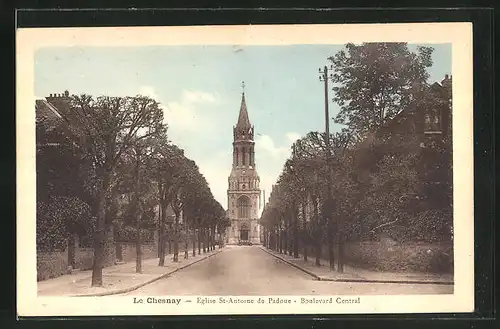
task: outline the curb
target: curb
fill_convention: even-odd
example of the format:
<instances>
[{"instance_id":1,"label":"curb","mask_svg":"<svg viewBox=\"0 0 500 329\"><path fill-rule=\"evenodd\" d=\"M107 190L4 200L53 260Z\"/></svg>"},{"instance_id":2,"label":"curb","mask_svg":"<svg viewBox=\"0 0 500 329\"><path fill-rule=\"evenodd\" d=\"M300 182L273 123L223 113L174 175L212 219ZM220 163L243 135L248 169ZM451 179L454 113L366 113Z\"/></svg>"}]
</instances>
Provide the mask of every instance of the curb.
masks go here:
<instances>
[{"instance_id":1,"label":"curb","mask_svg":"<svg viewBox=\"0 0 500 329\"><path fill-rule=\"evenodd\" d=\"M261 247L260 249L271 255L292 266L312 276L315 280L320 281L342 282L351 283L380 283L403 284L425 284L448 285L454 285L454 281L427 281L405 280L385 280L363 279L335 279L319 276L312 272L304 268L285 259L280 256Z\"/></svg>"},{"instance_id":2,"label":"curb","mask_svg":"<svg viewBox=\"0 0 500 329\"><path fill-rule=\"evenodd\" d=\"M136 290L144 286L152 283L168 276L178 271L186 268L197 263L207 259L220 253L225 249L220 249L211 254L210 254L191 263L182 266L168 272L162 274L145 282L138 284L134 286L117 290L109 291L100 293L88 294L83 294L71 295L68 297L96 297L114 295L125 293Z\"/></svg>"},{"instance_id":3,"label":"curb","mask_svg":"<svg viewBox=\"0 0 500 329\"><path fill-rule=\"evenodd\" d=\"M311 271L308 270L285 259L265 249L263 248L265 247L261 247L260 249L278 259L308 274L318 281L320 281L322 280L320 276L317 275Z\"/></svg>"}]
</instances>

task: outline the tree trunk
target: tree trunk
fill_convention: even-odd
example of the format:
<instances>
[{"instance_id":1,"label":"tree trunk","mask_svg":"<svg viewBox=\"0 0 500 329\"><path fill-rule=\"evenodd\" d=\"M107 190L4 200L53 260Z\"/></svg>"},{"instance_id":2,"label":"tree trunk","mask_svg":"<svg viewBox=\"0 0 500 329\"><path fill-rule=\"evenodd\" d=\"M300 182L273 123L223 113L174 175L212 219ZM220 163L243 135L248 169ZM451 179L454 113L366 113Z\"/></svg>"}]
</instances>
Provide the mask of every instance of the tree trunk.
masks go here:
<instances>
[{"instance_id":1,"label":"tree trunk","mask_svg":"<svg viewBox=\"0 0 500 329\"><path fill-rule=\"evenodd\" d=\"M321 266L321 260L320 262L321 256L321 252L322 246L320 238L319 240L318 238L315 247L315 257L316 257L315 261L315 265L317 266Z\"/></svg>"},{"instance_id":2,"label":"tree trunk","mask_svg":"<svg viewBox=\"0 0 500 329\"><path fill-rule=\"evenodd\" d=\"M207 236L207 232L206 228L203 228L203 235L202 233L203 239L203 253L206 253Z\"/></svg>"},{"instance_id":3,"label":"tree trunk","mask_svg":"<svg viewBox=\"0 0 500 329\"><path fill-rule=\"evenodd\" d=\"M212 227L212 251L216 250L215 249L216 243L216 232L215 227Z\"/></svg>"},{"instance_id":4,"label":"tree trunk","mask_svg":"<svg viewBox=\"0 0 500 329\"><path fill-rule=\"evenodd\" d=\"M319 215L319 206L317 198L315 196L314 200L315 224L315 233L316 239L315 250L316 258L315 262L316 266L321 266L321 260L320 262L322 247L322 234L320 225L319 220L320 220Z\"/></svg>"},{"instance_id":5,"label":"tree trunk","mask_svg":"<svg viewBox=\"0 0 500 329\"><path fill-rule=\"evenodd\" d=\"M140 200L140 159L138 157L136 167L136 189L135 193L136 203L137 208L136 211L136 273L142 273L142 254L141 245L140 224L141 218L142 208Z\"/></svg>"},{"instance_id":6,"label":"tree trunk","mask_svg":"<svg viewBox=\"0 0 500 329\"><path fill-rule=\"evenodd\" d=\"M289 222L289 218L287 213L286 216L284 219L285 228L284 241L284 254L290 253L290 237L289 226L290 228Z\"/></svg>"},{"instance_id":7,"label":"tree trunk","mask_svg":"<svg viewBox=\"0 0 500 329\"><path fill-rule=\"evenodd\" d=\"M294 236L293 245L293 254L294 258L299 258L299 234L298 221L297 210L295 206L294 204L292 216L293 226L293 238Z\"/></svg>"},{"instance_id":8,"label":"tree trunk","mask_svg":"<svg viewBox=\"0 0 500 329\"><path fill-rule=\"evenodd\" d=\"M197 237L198 251L198 255L202 254L201 253L201 228L198 228Z\"/></svg>"},{"instance_id":9,"label":"tree trunk","mask_svg":"<svg viewBox=\"0 0 500 329\"><path fill-rule=\"evenodd\" d=\"M107 190L109 189L111 176L111 170L105 168L103 175L103 180L98 200L98 214L96 231L94 237L94 256L92 273L91 286L94 287L102 287L103 283L102 276L103 258L105 239L105 226L106 204L106 200Z\"/></svg>"},{"instance_id":10,"label":"tree trunk","mask_svg":"<svg viewBox=\"0 0 500 329\"><path fill-rule=\"evenodd\" d=\"M288 251L288 255L291 256L293 255L294 245L294 239L293 220L293 216L290 212L289 216L288 225L289 236Z\"/></svg>"},{"instance_id":11,"label":"tree trunk","mask_svg":"<svg viewBox=\"0 0 500 329\"><path fill-rule=\"evenodd\" d=\"M212 230L211 232L210 227L208 227L207 230L207 252L209 252L212 247Z\"/></svg>"},{"instance_id":12,"label":"tree trunk","mask_svg":"<svg viewBox=\"0 0 500 329\"><path fill-rule=\"evenodd\" d=\"M164 228L165 220L165 215L166 213L165 208L162 203L161 205L160 203L160 213L159 220L160 218L159 227L159 240L158 244L159 252L159 261L158 266L164 266L165 260L165 240L166 240Z\"/></svg>"},{"instance_id":13,"label":"tree trunk","mask_svg":"<svg viewBox=\"0 0 500 329\"><path fill-rule=\"evenodd\" d=\"M273 250L277 249L276 248L276 233L274 229L274 227L269 233L269 238L270 248Z\"/></svg>"},{"instance_id":14,"label":"tree trunk","mask_svg":"<svg viewBox=\"0 0 500 329\"><path fill-rule=\"evenodd\" d=\"M327 233L328 239L328 244L329 264L330 270L334 270L334 260L335 262L334 255L334 250L333 231L333 227L332 223L333 219L331 214L329 214L327 229L328 229Z\"/></svg>"},{"instance_id":15,"label":"tree trunk","mask_svg":"<svg viewBox=\"0 0 500 329\"><path fill-rule=\"evenodd\" d=\"M303 253L304 261L306 261L307 263L308 257L308 233L307 226L306 211L305 209L306 205L304 202L302 208L303 229L304 232L303 237L304 235L303 242Z\"/></svg>"},{"instance_id":16,"label":"tree trunk","mask_svg":"<svg viewBox=\"0 0 500 329\"><path fill-rule=\"evenodd\" d=\"M282 232L282 254L283 252L286 256L287 250L287 237L288 239L287 224L286 219L284 219L284 228Z\"/></svg>"},{"instance_id":17,"label":"tree trunk","mask_svg":"<svg viewBox=\"0 0 500 329\"><path fill-rule=\"evenodd\" d=\"M339 273L343 273L344 271L344 253L345 241L345 237L341 229L339 231L339 243L338 250L339 254L338 257L338 269L337 269Z\"/></svg>"},{"instance_id":18,"label":"tree trunk","mask_svg":"<svg viewBox=\"0 0 500 329\"><path fill-rule=\"evenodd\" d=\"M178 262L179 246L179 229L178 231L179 214L177 213L175 214L174 233L174 240L173 251L174 255L173 256L173 260L174 262Z\"/></svg>"},{"instance_id":19,"label":"tree trunk","mask_svg":"<svg viewBox=\"0 0 500 329\"><path fill-rule=\"evenodd\" d=\"M189 251L188 252L189 247L189 243L188 238L189 238L188 229L186 222L185 223L185 227L184 244L184 259L188 259L189 255L188 257Z\"/></svg>"},{"instance_id":20,"label":"tree trunk","mask_svg":"<svg viewBox=\"0 0 500 329\"><path fill-rule=\"evenodd\" d=\"M285 219L285 228L286 232L285 241L285 245L286 249L285 250L285 254L291 255L291 240L290 219L289 214L287 214L287 219Z\"/></svg>"},{"instance_id":21,"label":"tree trunk","mask_svg":"<svg viewBox=\"0 0 500 329\"><path fill-rule=\"evenodd\" d=\"M207 243L207 251L208 253L211 249L211 231L210 227L208 227L206 233L207 231L207 239L206 237Z\"/></svg>"},{"instance_id":22,"label":"tree trunk","mask_svg":"<svg viewBox=\"0 0 500 329\"><path fill-rule=\"evenodd\" d=\"M277 243L277 247L276 251L281 253L281 233L279 229L277 229L276 238Z\"/></svg>"},{"instance_id":23,"label":"tree trunk","mask_svg":"<svg viewBox=\"0 0 500 329\"><path fill-rule=\"evenodd\" d=\"M196 230L197 229L193 228L192 241L193 250L192 251L192 256L195 257L196 255Z\"/></svg>"},{"instance_id":24,"label":"tree trunk","mask_svg":"<svg viewBox=\"0 0 500 329\"><path fill-rule=\"evenodd\" d=\"M277 228L275 228L275 251L279 252L280 250L280 236L279 229Z\"/></svg>"},{"instance_id":25,"label":"tree trunk","mask_svg":"<svg viewBox=\"0 0 500 329\"><path fill-rule=\"evenodd\" d=\"M215 246L217 243L217 239L215 227L212 227L212 251L215 250Z\"/></svg>"},{"instance_id":26,"label":"tree trunk","mask_svg":"<svg viewBox=\"0 0 500 329\"><path fill-rule=\"evenodd\" d=\"M215 242L214 231L212 227L210 230L210 251L213 251Z\"/></svg>"},{"instance_id":27,"label":"tree trunk","mask_svg":"<svg viewBox=\"0 0 500 329\"><path fill-rule=\"evenodd\" d=\"M210 230L211 229L207 228L205 230L205 237L206 247L206 251L204 252L208 252L209 251L210 243Z\"/></svg>"},{"instance_id":28,"label":"tree trunk","mask_svg":"<svg viewBox=\"0 0 500 329\"><path fill-rule=\"evenodd\" d=\"M280 241L280 253L283 253L284 249L284 240L286 233L285 231L280 229L279 237Z\"/></svg>"},{"instance_id":29,"label":"tree trunk","mask_svg":"<svg viewBox=\"0 0 500 329\"><path fill-rule=\"evenodd\" d=\"M68 247L68 266L71 270L75 268L75 238L73 233L68 233L68 243L67 241Z\"/></svg>"},{"instance_id":30,"label":"tree trunk","mask_svg":"<svg viewBox=\"0 0 500 329\"><path fill-rule=\"evenodd\" d=\"M116 258L118 262L123 262L123 247L121 242L120 241L116 241L115 244L115 248Z\"/></svg>"},{"instance_id":31,"label":"tree trunk","mask_svg":"<svg viewBox=\"0 0 500 329\"><path fill-rule=\"evenodd\" d=\"M136 234L136 273L142 273L142 254L141 245L140 226L140 211L138 211L136 226L137 233Z\"/></svg>"}]
</instances>

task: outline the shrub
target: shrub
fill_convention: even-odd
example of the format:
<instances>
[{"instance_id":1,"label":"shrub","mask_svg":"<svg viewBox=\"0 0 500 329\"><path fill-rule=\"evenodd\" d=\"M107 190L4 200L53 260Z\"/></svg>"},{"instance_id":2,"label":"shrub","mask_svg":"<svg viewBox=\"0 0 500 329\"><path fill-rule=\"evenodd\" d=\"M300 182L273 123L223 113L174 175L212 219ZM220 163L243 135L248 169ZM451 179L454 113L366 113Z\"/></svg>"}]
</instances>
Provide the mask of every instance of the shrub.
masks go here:
<instances>
[{"instance_id":1,"label":"shrub","mask_svg":"<svg viewBox=\"0 0 500 329\"><path fill-rule=\"evenodd\" d=\"M47 251L58 250L64 250L66 247L68 235L69 232L81 232L93 230L95 220L91 214L91 210L88 204L75 197L55 196L57 197L50 197L48 203L38 201L37 206L36 239L38 249Z\"/></svg>"}]
</instances>

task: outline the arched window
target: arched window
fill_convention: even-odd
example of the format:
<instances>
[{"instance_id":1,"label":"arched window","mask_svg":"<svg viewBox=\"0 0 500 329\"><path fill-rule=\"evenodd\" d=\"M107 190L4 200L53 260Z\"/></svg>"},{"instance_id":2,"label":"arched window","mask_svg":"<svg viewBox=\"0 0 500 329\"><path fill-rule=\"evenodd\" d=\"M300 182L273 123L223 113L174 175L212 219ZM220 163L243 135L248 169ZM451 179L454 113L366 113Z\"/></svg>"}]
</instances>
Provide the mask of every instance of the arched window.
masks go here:
<instances>
[{"instance_id":1,"label":"arched window","mask_svg":"<svg viewBox=\"0 0 500 329\"><path fill-rule=\"evenodd\" d=\"M249 218L251 205L249 198L246 196L241 196L237 201L238 217L241 218Z\"/></svg>"}]
</instances>

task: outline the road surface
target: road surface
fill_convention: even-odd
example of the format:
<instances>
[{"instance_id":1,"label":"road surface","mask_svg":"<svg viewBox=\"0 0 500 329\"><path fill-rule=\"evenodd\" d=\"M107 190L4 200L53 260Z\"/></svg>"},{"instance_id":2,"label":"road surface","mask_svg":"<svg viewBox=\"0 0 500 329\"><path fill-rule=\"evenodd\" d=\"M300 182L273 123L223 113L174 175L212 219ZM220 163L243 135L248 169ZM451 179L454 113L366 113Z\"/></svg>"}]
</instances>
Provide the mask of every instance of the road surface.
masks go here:
<instances>
[{"instance_id":1,"label":"road surface","mask_svg":"<svg viewBox=\"0 0 500 329\"><path fill-rule=\"evenodd\" d=\"M153 295L275 295L362 295L403 294L434 294L453 293L453 286L449 285L415 284L359 283L316 281L309 275L281 261L262 250L257 246L228 246L220 253L157 281L124 295L136 296Z\"/></svg>"}]
</instances>

